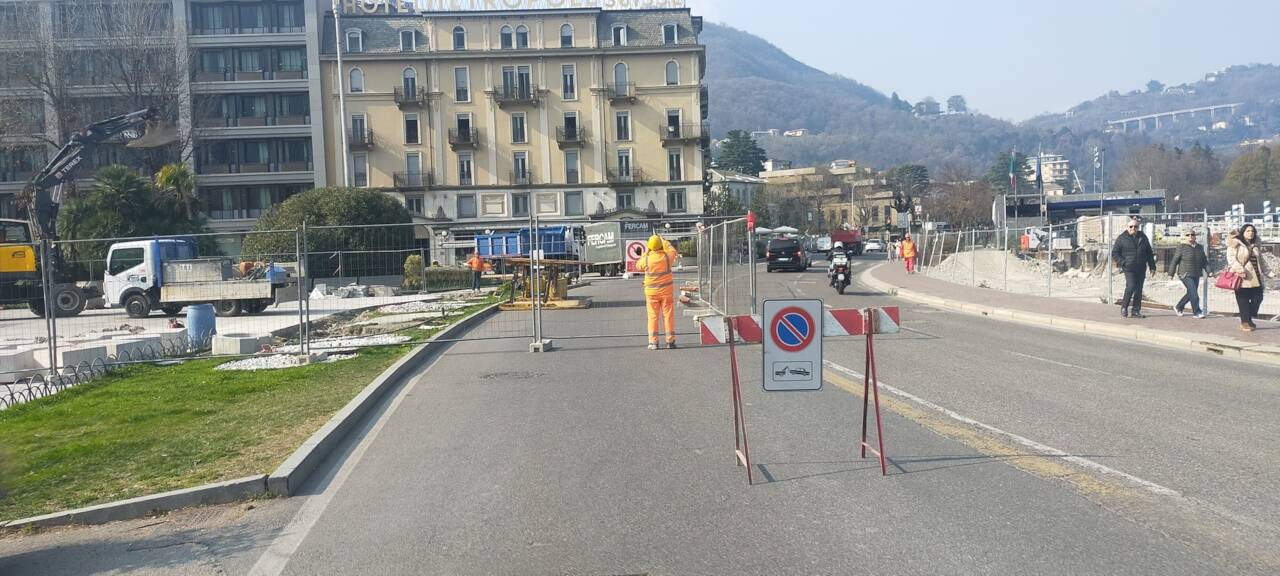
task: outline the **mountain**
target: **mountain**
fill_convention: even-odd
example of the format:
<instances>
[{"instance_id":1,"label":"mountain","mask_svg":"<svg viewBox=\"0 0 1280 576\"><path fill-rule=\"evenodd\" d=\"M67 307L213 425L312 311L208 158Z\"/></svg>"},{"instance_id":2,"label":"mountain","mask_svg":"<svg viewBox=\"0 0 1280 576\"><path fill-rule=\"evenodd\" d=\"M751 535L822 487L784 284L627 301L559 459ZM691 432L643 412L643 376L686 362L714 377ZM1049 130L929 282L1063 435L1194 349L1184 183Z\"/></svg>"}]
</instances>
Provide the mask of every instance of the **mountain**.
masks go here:
<instances>
[{"instance_id":1,"label":"mountain","mask_svg":"<svg viewBox=\"0 0 1280 576\"><path fill-rule=\"evenodd\" d=\"M935 169L952 163L984 171L991 158L1015 145L1027 150L1037 139L1013 124L983 115L961 114L917 118L909 109L910 104L895 101L876 90L851 79L826 73L801 63L764 39L728 26L707 23L699 39L707 46L707 69L704 81L709 88L711 124L715 137L723 137L729 130L808 129L811 134L800 138L766 137L759 140L772 157L790 160L801 166L846 157L880 168L907 163L921 163Z\"/></svg>"},{"instance_id":2,"label":"mountain","mask_svg":"<svg viewBox=\"0 0 1280 576\"><path fill-rule=\"evenodd\" d=\"M1199 141L1222 155L1234 154L1240 141L1273 137L1280 129L1280 67L1263 65L1233 67L1210 75L1198 82L1169 87L1151 85L1152 90L1122 94L1114 92L1076 106L1062 114L1043 115L1017 125L981 114L946 114L917 117L907 104L854 80L815 69L795 59L760 37L723 25L707 23L700 38L707 47L706 83L710 96L710 119L714 137L721 138L730 130L807 129L809 134L802 137L765 137L757 139L771 157L793 161L797 166L824 163L834 159L850 159L881 169L907 163L921 163L936 171L951 164L983 174L997 156L1016 146L1019 151L1041 150L1065 155L1077 167L1089 166L1094 146L1108 149L1108 165L1123 161L1130 151L1156 143L1189 148ZM1164 122L1159 130L1107 133L1105 121L1126 116L1237 102L1243 103L1231 117L1217 117L1213 123L1185 118L1176 123Z\"/></svg>"}]
</instances>

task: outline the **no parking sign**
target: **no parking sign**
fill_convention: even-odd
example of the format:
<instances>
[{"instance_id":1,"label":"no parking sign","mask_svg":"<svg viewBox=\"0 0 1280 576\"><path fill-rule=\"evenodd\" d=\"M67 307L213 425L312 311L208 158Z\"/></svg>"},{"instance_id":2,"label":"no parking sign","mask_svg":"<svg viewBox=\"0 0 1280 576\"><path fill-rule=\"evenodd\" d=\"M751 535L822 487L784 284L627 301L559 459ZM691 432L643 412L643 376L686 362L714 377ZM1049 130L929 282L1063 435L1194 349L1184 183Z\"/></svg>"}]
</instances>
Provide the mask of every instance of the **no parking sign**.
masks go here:
<instances>
[{"instance_id":1,"label":"no parking sign","mask_svg":"<svg viewBox=\"0 0 1280 576\"><path fill-rule=\"evenodd\" d=\"M822 386L822 366L823 304L821 300L765 300L763 310L764 335L763 342L764 391L807 391L820 390Z\"/></svg>"}]
</instances>

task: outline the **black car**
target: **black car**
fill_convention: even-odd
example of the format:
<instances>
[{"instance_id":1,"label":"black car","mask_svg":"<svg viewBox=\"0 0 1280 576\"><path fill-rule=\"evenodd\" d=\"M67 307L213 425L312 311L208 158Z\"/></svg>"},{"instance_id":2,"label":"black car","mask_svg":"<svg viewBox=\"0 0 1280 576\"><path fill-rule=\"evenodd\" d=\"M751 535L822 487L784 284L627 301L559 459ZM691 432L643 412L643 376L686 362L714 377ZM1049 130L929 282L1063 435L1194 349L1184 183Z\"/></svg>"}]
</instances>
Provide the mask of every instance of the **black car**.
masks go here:
<instances>
[{"instance_id":1,"label":"black car","mask_svg":"<svg viewBox=\"0 0 1280 576\"><path fill-rule=\"evenodd\" d=\"M765 253L767 265L766 264L767 273L776 270L806 271L810 265L810 260L802 245L797 240L789 239L775 239L768 242Z\"/></svg>"}]
</instances>

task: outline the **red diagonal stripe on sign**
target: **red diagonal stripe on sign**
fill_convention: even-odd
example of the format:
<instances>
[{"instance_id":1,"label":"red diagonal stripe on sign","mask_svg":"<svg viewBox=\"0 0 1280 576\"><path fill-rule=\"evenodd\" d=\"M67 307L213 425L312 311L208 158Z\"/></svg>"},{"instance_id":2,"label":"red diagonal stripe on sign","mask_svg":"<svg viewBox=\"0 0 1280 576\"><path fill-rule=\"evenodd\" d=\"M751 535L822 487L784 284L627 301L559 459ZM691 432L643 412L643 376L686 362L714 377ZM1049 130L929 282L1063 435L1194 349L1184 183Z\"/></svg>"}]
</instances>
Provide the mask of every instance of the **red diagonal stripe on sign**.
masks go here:
<instances>
[{"instance_id":1,"label":"red diagonal stripe on sign","mask_svg":"<svg viewBox=\"0 0 1280 576\"><path fill-rule=\"evenodd\" d=\"M829 336L834 336L847 335L854 336L864 334L865 323L861 311L857 309L835 309L827 311L827 316L833 320L833 323L824 323L824 335Z\"/></svg>"}]
</instances>

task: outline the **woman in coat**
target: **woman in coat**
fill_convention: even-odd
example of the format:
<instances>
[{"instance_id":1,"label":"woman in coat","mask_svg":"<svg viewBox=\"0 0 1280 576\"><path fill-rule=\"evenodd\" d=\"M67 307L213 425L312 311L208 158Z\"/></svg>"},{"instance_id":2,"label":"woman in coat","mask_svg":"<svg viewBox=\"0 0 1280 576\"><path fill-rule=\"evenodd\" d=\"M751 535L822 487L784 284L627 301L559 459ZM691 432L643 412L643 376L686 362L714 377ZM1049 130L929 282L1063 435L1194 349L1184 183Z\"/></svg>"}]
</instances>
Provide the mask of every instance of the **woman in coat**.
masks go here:
<instances>
[{"instance_id":1,"label":"woman in coat","mask_svg":"<svg viewBox=\"0 0 1280 576\"><path fill-rule=\"evenodd\" d=\"M1267 269L1261 250L1262 242L1256 228L1251 224L1245 224L1238 233L1227 240L1227 253L1229 269L1242 278L1241 284L1235 292L1243 331L1250 332L1257 328L1253 320L1258 313L1263 299Z\"/></svg>"}]
</instances>

